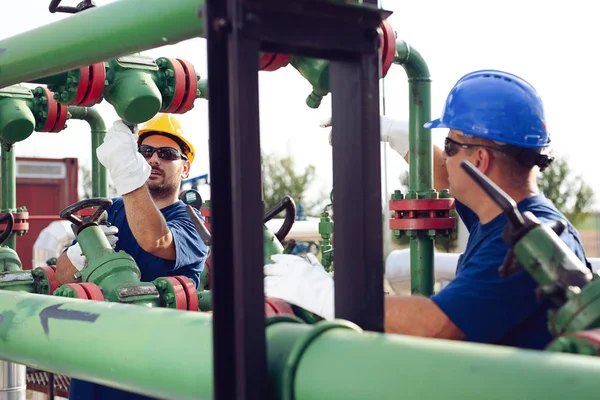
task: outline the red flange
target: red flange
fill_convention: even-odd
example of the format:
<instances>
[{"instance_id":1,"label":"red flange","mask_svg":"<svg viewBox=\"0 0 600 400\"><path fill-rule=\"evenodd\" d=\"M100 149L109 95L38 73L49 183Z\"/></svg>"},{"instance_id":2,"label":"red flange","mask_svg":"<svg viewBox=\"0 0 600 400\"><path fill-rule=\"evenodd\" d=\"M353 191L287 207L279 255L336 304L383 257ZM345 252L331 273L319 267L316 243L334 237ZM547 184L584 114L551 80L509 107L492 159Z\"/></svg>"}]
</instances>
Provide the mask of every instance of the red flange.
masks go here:
<instances>
[{"instance_id":1,"label":"red flange","mask_svg":"<svg viewBox=\"0 0 600 400\"><path fill-rule=\"evenodd\" d=\"M442 198L440 199L419 199L391 200L389 203L389 209L394 211L394 218L389 220L389 228L395 230L408 230L412 231L419 230L450 230L455 228L455 218L449 216L449 211L454 208L454 198Z\"/></svg>"},{"instance_id":2,"label":"red flange","mask_svg":"<svg viewBox=\"0 0 600 400\"><path fill-rule=\"evenodd\" d=\"M196 289L194 284L191 279L185 276L175 276L174 278L178 280L183 287L187 298L187 310L192 311L198 311L199 304L198 303L198 298Z\"/></svg>"},{"instance_id":3,"label":"red flange","mask_svg":"<svg viewBox=\"0 0 600 400\"><path fill-rule=\"evenodd\" d=\"M265 304L265 315L268 316L276 315L278 314L295 315L291 307L288 303L281 299L277 298L265 298L264 302Z\"/></svg>"},{"instance_id":4,"label":"red flange","mask_svg":"<svg viewBox=\"0 0 600 400\"><path fill-rule=\"evenodd\" d=\"M271 53L265 52L267 53L262 53L259 59L259 70L264 71L275 71L287 65L291 57L290 55L281 54L275 53Z\"/></svg>"},{"instance_id":5,"label":"red flange","mask_svg":"<svg viewBox=\"0 0 600 400\"><path fill-rule=\"evenodd\" d=\"M381 48L380 46L382 65L382 77L386 76L389 69L393 63L395 58L396 48L396 39L395 34L391 25L388 20L383 20L380 26L381 33L380 37L381 41Z\"/></svg>"},{"instance_id":6,"label":"red flange","mask_svg":"<svg viewBox=\"0 0 600 400\"><path fill-rule=\"evenodd\" d=\"M53 295L55 290L59 287L58 286L55 275L56 266L51 266L44 265L37 268L42 271L46 278L49 284L49 295Z\"/></svg>"},{"instance_id":7,"label":"red flange","mask_svg":"<svg viewBox=\"0 0 600 400\"><path fill-rule=\"evenodd\" d=\"M58 105L57 101L53 98L53 93L45 87L41 87L44 91L47 101L47 114L46 121L43 127L39 132L49 132L55 127L58 116Z\"/></svg>"},{"instance_id":8,"label":"red flange","mask_svg":"<svg viewBox=\"0 0 600 400\"><path fill-rule=\"evenodd\" d=\"M181 114L185 113L193 108L194 101L196 100L198 85L197 77L194 66L189 62L185 60L181 59L177 59L181 64L185 72L186 78L186 88L184 98L181 105L175 113Z\"/></svg>"},{"instance_id":9,"label":"red flange","mask_svg":"<svg viewBox=\"0 0 600 400\"><path fill-rule=\"evenodd\" d=\"M104 301L105 299L101 290L96 284L88 282L84 282L86 283L80 283L79 285L83 288L86 293L89 300Z\"/></svg>"},{"instance_id":10,"label":"red flange","mask_svg":"<svg viewBox=\"0 0 600 400\"><path fill-rule=\"evenodd\" d=\"M54 126L49 132L53 132L54 133L62 131L65 127L67 119L68 105L59 103L57 103L57 117L56 122Z\"/></svg>"},{"instance_id":11,"label":"red flange","mask_svg":"<svg viewBox=\"0 0 600 400\"><path fill-rule=\"evenodd\" d=\"M84 98L81 102L80 106L86 107L90 107L100 102L100 100L102 97L106 79L106 71L104 62L100 62L89 66L89 85Z\"/></svg>"},{"instance_id":12,"label":"red flange","mask_svg":"<svg viewBox=\"0 0 600 400\"><path fill-rule=\"evenodd\" d=\"M165 279L169 281L174 290L175 296L175 301L176 309L181 310L187 310L187 305L188 303L186 291L183 285L174 277L165 277Z\"/></svg>"},{"instance_id":13,"label":"red flange","mask_svg":"<svg viewBox=\"0 0 600 400\"><path fill-rule=\"evenodd\" d=\"M29 222L28 224L29 216L29 212L14 212L16 213L12 213L14 222L13 225L13 232L16 231L28 231L29 227ZM5 216L3 212L0 216L1 217Z\"/></svg>"},{"instance_id":14,"label":"red flange","mask_svg":"<svg viewBox=\"0 0 600 400\"><path fill-rule=\"evenodd\" d=\"M90 66L86 66L79 69L79 81L75 98L74 99L72 105L79 106L84 99L88 90L89 85L90 71Z\"/></svg>"},{"instance_id":15,"label":"red flange","mask_svg":"<svg viewBox=\"0 0 600 400\"><path fill-rule=\"evenodd\" d=\"M176 112L181 105L186 93L186 82L187 78L183 66L179 60L171 58L168 58L174 73L175 89L171 102L168 106L163 112L166 113L172 113Z\"/></svg>"},{"instance_id":16,"label":"red flange","mask_svg":"<svg viewBox=\"0 0 600 400\"><path fill-rule=\"evenodd\" d=\"M392 211L427 211L432 210L439 211L450 210L454 209L455 198L443 198L439 199L417 199L395 200L389 200L389 209Z\"/></svg>"},{"instance_id":17,"label":"red flange","mask_svg":"<svg viewBox=\"0 0 600 400\"><path fill-rule=\"evenodd\" d=\"M89 299L87 293L82 286L78 283L70 283L66 286L74 290L77 295L77 298L82 299Z\"/></svg>"}]
</instances>

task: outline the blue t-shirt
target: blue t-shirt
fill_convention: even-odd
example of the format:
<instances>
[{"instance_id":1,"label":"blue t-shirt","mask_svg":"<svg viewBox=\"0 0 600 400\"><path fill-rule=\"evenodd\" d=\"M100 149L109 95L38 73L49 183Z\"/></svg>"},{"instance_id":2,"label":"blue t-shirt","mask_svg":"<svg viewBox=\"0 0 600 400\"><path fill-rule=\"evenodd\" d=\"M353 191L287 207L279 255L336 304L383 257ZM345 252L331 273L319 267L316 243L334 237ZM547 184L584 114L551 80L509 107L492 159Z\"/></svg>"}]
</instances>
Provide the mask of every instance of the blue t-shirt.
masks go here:
<instances>
[{"instance_id":1,"label":"blue t-shirt","mask_svg":"<svg viewBox=\"0 0 600 400\"><path fill-rule=\"evenodd\" d=\"M544 349L552 339L547 327L547 311L556 306L548 300L538 300L535 292L537 284L527 271L523 270L507 278L500 278L498 271L508 251L508 247L502 239L502 233L508 221L504 212L486 224L481 224L475 213L458 201L455 208L469 231L470 235L465 251L459 258L456 277L451 283L431 298L449 318L465 335L468 341L510 346L532 349ZM566 219L542 193L528 198L518 203L518 207L521 212L530 211L543 223L549 223L558 219ZM560 237L582 262L586 264L585 253L578 233L569 222L567 227Z\"/></svg>"},{"instance_id":2,"label":"blue t-shirt","mask_svg":"<svg viewBox=\"0 0 600 400\"><path fill-rule=\"evenodd\" d=\"M143 250L137 243L127 222L123 200L119 198L114 198L112 206L107 209L108 217L108 222L117 227L119 231L117 235L119 239L116 244L115 251L123 250L133 257L141 272L141 282L149 282L161 276L172 276L183 275L189 277L198 288L201 273L204 267L208 252L208 248L202 240L187 213L185 203L179 201L161 210L173 237L176 249L176 260L166 260L155 256ZM145 400L151 398L80 380L71 379L69 400Z\"/></svg>"}]
</instances>

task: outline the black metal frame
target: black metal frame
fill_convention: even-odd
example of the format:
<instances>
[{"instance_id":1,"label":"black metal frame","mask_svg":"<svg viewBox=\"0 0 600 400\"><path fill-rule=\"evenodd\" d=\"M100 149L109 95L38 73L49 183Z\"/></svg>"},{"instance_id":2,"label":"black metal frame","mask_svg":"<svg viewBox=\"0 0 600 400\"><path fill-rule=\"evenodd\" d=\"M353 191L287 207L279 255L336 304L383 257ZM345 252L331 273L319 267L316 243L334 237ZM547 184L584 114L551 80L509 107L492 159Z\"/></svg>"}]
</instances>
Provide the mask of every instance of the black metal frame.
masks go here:
<instances>
[{"instance_id":1,"label":"black metal frame","mask_svg":"<svg viewBox=\"0 0 600 400\"><path fill-rule=\"evenodd\" d=\"M214 177L211 187L212 234L213 238L211 284L213 307L214 389L215 399L268 399L264 319L262 217L258 84L258 60L260 51L299 55L330 60L333 133L333 170L335 213L334 233L336 253L336 316L356 323L366 330L383 331L383 264L379 127L379 82L380 72L378 26L390 13L377 8L374 0L363 0L371 5L352 5L333 0L206 0L203 16L208 48L208 84L210 168Z\"/></svg>"}]
</instances>

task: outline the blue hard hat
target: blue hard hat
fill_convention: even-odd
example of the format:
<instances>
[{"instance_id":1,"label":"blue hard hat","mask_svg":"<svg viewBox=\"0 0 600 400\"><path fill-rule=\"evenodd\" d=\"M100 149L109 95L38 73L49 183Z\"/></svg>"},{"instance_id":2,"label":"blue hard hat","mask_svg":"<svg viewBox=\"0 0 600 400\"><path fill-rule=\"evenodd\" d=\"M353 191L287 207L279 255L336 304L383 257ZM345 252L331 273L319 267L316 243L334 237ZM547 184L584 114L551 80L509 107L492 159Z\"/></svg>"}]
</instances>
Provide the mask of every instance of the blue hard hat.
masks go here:
<instances>
[{"instance_id":1,"label":"blue hard hat","mask_svg":"<svg viewBox=\"0 0 600 400\"><path fill-rule=\"evenodd\" d=\"M521 147L535 149L547 147L550 143L550 138L546 128L543 104L541 98L530 84L516 75L496 70L483 70L470 73L462 77L455 85L450 92L445 103L441 118L426 123L424 127L429 129L438 128L446 128L459 131L463 133Z\"/></svg>"}]
</instances>

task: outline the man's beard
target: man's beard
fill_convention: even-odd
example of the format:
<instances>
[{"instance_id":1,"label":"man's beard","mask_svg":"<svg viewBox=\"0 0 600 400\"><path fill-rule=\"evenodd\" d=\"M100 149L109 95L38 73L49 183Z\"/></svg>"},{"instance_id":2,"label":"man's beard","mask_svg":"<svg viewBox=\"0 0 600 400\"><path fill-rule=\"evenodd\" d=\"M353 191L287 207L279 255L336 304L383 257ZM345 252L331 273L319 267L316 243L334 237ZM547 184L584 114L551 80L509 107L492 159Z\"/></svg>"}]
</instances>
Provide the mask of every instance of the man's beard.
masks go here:
<instances>
[{"instance_id":1,"label":"man's beard","mask_svg":"<svg viewBox=\"0 0 600 400\"><path fill-rule=\"evenodd\" d=\"M173 195L177 190L179 186L174 184L174 182L167 181L159 184L153 183L149 183L148 188L151 195L154 199L162 199L167 198Z\"/></svg>"}]
</instances>

